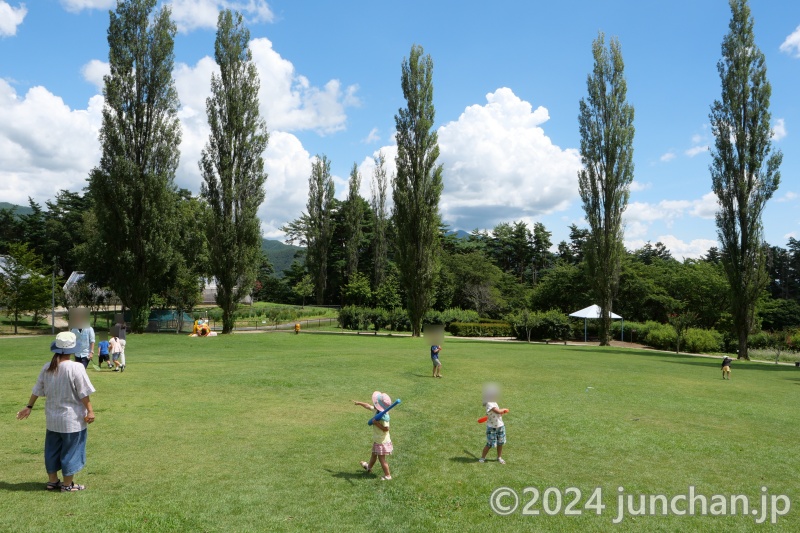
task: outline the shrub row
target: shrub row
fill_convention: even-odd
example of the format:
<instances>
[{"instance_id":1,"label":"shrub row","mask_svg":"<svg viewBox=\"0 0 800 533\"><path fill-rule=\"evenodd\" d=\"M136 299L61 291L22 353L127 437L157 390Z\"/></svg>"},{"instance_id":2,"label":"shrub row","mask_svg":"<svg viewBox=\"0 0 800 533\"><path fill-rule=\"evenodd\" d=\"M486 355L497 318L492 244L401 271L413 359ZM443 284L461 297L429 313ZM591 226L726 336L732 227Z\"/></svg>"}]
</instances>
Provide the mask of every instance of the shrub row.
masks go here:
<instances>
[{"instance_id":1,"label":"shrub row","mask_svg":"<svg viewBox=\"0 0 800 533\"><path fill-rule=\"evenodd\" d=\"M410 331L411 323L406 310L401 308L389 309L350 306L346 306L339 311L338 320L340 328L351 330L388 329L395 331ZM442 311L428 311L423 319L424 324L444 325L448 330L450 325L455 322L476 322L480 319L475 311L453 308Z\"/></svg>"},{"instance_id":2,"label":"shrub row","mask_svg":"<svg viewBox=\"0 0 800 533\"><path fill-rule=\"evenodd\" d=\"M465 337L507 337L514 336L514 328L508 323L503 322L479 323L469 323L455 322L449 325L449 330L454 336Z\"/></svg>"},{"instance_id":3,"label":"shrub row","mask_svg":"<svg viewBox=\"0 0 800 533\"><path fill-rule=\"evenodd\" d=\"M528 332L530 332L530 340L555 340L568 339L571 335L571 328L569 317L565 314L557 310L541 311L532 311L522 310L508 315L507 320L514 328L514 333L519 340L528 340Z\"/></svg>"},{"instance_id":4,"label":"shrub row","mask_svg":"<svg viewBox=\"0 0 800 533\"><path fill-rule=\"evenodd\" d=\"M644 323L631 323L625 324L626 338L630 338L654 348L662 350L675 350L677 343L677 333L671 325L649 321ZM705 353L721 351L724 336L715 330L695 328L687 328L681 341L680 351L694 353ZM612 330L621 328L621 324L614 324ZM614 338L619 338L617 333Z\"/></svg>"}]
</instances>

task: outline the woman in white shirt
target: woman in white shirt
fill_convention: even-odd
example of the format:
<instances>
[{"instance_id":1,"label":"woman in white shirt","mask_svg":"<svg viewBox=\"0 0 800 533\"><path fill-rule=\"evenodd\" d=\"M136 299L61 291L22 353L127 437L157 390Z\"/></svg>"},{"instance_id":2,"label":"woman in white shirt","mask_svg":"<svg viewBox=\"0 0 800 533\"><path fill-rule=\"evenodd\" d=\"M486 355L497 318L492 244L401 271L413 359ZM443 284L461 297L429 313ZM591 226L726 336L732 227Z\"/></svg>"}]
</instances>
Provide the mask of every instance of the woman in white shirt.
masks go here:
<instances>
[{"instance_id":1,"label":"woman in white shirt","mask_svg":"<svg viewBox=\"0 0 800 533\"><path fill-rule=\"evenodd\" d=\"M38 397L45 397L46 432L44 452L45 464L49 479L46 489L68 492L84 490L86 486L75 484L73 478L85 465L86 455L87 425L93 422L95 418L89 396L95 392L83 364L68 360L77 350L76 336L69 331L57 335L50 348L54 355L49 363L45 364L40 373L27 406L17 414L17 420L27 419ZM63 483L59 480L58 471L63 473Z\"/></svg>"}]
</instances>

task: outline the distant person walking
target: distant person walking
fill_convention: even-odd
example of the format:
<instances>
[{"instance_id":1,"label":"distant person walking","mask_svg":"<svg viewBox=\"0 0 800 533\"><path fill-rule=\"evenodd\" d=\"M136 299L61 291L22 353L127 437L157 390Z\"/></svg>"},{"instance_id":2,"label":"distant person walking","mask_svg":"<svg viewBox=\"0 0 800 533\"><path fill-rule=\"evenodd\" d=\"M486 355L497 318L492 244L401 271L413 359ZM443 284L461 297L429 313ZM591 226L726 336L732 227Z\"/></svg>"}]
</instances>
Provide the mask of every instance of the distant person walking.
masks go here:
<instances>
[{"instance_id":1,"label":"distant person walking","mask_svg":"<svg viewBox=\"0 0 800 533\"><path fill-rule=\"evenodd\" d=\"M126 366L125 350L126 346L126 336L127 328L126 324L123 319L123 321L117 325L119 325L119 330L117 335L120 345L121 349L120 354L120 358L121 370L124 371Z\"/></svg>"},{"instance_id":2,"label":"distant person walking","mask_svg":"<svg viewBox=\"0 0 800 533\"><path fill-rule=\"evenodd\" d=\"M114 372L123 371L124 369L120 361L121 357L121 352L122 348L118 337L112 337L109 342L109 350L111 353L111 358Z\"/></svg>"},{"instance_id":3,"label":"distant person walking","mask_svg":"<svg viewBox=\"0 0 800 533\"><path fill-rule=\"evenodd\" d=\"M89 362L93 357L95 341L95 330L90 326L79 328L74 328L70 331L75 335L77 344L77 350L74 355L75 361L81 363L87 369Z\"/></svg>"},{"instance_id":4,"label":"distant person walking","mask_svg":"<svg viewBox=\"0 0 800 533\"><path fill-rule=\"evenodd\" d=\"M52 360L43 366L26 407L17 413L17 420L23 420L28 418L38 398L45 397L46 435L44 445L44 453L45 465L49 480L46 485L46 490L59 490L64 493L84 490L86 486L74 484L74 475L83 469L86 459L87 425L95 421L95 417L89 397L95 390L82 363L69 361L70 355L76 353L78 349L76 336L70 332L59 333L51 346ZM58 471L62 471L63 483L58 476Z\"/></svg>"}]
</instances>

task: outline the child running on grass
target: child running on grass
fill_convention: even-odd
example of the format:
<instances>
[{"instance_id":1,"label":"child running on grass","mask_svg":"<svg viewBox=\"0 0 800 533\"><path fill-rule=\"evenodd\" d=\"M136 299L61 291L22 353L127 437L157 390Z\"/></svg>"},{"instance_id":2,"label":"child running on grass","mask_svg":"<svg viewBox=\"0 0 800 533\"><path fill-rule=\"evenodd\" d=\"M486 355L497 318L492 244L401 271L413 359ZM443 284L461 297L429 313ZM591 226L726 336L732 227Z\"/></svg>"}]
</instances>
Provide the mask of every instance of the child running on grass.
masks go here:
<instances>
[{"instance_id":1,"label":"child running on grass","mask_svg":"<svg viewBox=\"0 0 800 533\"><path fill-rule=\"evenodd\" d=\"M490 448L497 447L497 452L498 461L501 465L506 463L502 457L502 452L503 446L506 442L506 434L502 415L508 413L508 409L503 409L499 408L497 401L499 397L499 388L494 385L487 385L484 390L483 404L486 410L487 420L486 435L487 439L487 443L483 450L482 455L478 462L484 463Z\"/></svg>"},{"instance_id":2,"label":"child running on grass","mask_svg":"<svg viewBox=\"0 0 800 533\"><path fill-rule=\"evenodd\" d=\"M441 345L431 345L431 358L433 366L433 378L441 378L441 363L439 359L439 354L441 351Z\"/></svg>"},{"instance_id":3,"label":"child running on grass","mask_svg":"<svg viewBox=\"0 0 800 533\"><path fill-rule=\"evenodd\" d=\"M118 337L114 336L109 341L109 350L111 353L112 360L114 368L113 371L118 372L125 369L120 362L121 352L122 349Z\"/></svg>"},{"instance_id":4,"label":"child running on grass","mask_svg":"<svg viewBox=\"0 0 800 533\"><path fill-rule=\"evenodd\" d=\"M733 360L729 356L725 356L722 362L722 376L723 380L727 379L730 380L731 371L730 366Z\"/></svg>"},{"instance_id":5,"label":"child running on grass","mask_svg":"<svg viewBox=\"0 0 800 533\"><path fill-rule=\"evenodd\" d=\"M109 353L109 342L106 340L101 340L98 344L99 365L102 366L103 362L106 362L109 369L112 368Z\"/></svg>"},{"instance_id":6,"label":"child running on grass","mask_svg":"<svg viewBox=\"0 0 800 533\"><path fill-rule=\"evenodd\" d=\"M369 462L361 461L360 465L367 473L371 473L371 470L377 459L380 463L384 474L380 479L387 481L392 479L389 467L385 457L392 454L393 448L389 431L390 416L388 413L380 420L373 422L373 442L371 458ZM392 401L388 394L375 391L372 396L372 404L353 400L353 403L371 411L382 412L392 405Z\"/></svg>"}]
</instances>

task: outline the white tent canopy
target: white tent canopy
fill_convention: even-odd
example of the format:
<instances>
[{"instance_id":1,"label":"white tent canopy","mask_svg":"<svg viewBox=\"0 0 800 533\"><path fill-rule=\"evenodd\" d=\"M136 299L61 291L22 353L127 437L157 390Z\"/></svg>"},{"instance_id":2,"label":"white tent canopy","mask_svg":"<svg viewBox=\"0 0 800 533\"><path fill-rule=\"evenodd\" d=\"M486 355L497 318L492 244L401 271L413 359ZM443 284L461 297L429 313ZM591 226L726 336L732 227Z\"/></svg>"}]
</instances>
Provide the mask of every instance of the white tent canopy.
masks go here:
<instances>
[{"instance_id":1,"label":"white tent canopy","mask_svg":"<svg viewBox=\"0 0 800 533\"><path fill-rule=\"evenodd\" d=\"M585 336L585 343L587 340L587 319L597 319L601 318L601 307L595 304L570 314L569 316L579 318L583 318L585 322L584 332ZM623 320L623 340L624 338L624 318L612 312L611 311L610 316L613 319L619 319Z\"/></svg>"}]
</instances>

